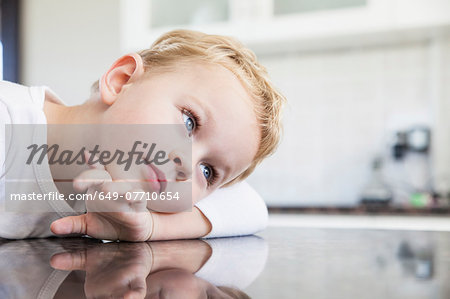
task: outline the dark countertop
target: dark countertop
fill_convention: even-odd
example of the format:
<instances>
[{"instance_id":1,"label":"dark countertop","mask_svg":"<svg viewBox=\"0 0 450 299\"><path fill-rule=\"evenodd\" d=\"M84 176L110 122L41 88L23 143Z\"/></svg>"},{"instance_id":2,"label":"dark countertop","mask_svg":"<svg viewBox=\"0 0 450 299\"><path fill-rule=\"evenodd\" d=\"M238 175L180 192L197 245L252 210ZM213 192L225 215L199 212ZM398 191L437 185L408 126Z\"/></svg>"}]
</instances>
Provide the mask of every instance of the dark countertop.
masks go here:
<instances>
[{"instance_id":1,"label":"dark countertop","mask_svg":"<svg viewBox=\"0 0 450 299\"><path fill-rule=\"evenodd\" d=\"M338 206L334 207L322 206L312 207L314 206L302 207L277 207L273 206L269 207L269 212L273 213L296 214L336 214L359 215L365 215L369 214L376 215L446 215L450 216L450 206L446 205L426 207L417 208L409 206L397 206L375 205L366 205L364 206Z\"/></svg>"},{"instance_id":2,"label":"dark countertop","mask_svg":"<svg viewBox=\"0 0 450 299\"><path fill-rule=\"evenodd\" d=\"M113 294L121 299L126 292L149 298L244 298L241 289L252 298L425 298L450 299L450 232L405 231L271 227L257 236L234 238L139 243L113 242L107 243L87 238L20 240L16 241L0 240L0 298L81 298L86 295L97 298ZM236 297L225 297L232 293Z\"/></svg>"},{"instance_id":3,"label":"dark countertop","mask_svg":"<svg viewBox=\"0 0 450 299\"><path fill-rule=\"evenodd\" d=\"M423 299L446 299L450 297L450 232L403 231L381 230L329 229L280 227L267 229L260 235L269 243L269 256L264 270L252 284L245 291L255 298L345 298Z\"/></svg>"}]
</instances>

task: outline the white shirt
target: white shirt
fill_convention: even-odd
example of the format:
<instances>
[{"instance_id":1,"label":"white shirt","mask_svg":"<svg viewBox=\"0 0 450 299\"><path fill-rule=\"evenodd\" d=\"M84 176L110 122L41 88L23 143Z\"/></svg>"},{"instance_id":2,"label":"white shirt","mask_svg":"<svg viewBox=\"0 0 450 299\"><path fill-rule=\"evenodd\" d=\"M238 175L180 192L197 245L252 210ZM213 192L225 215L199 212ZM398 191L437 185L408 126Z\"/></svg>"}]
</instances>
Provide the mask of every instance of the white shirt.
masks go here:
<instances>
[{"instance_id":1,"label":"white shirt","mask_svg":"<svg viewBox=\"0 0 450 299\"><path fill-rule=\"evenodd\" d=\"M0 215L0 237L7 238L47 237L53 235L50 229L50 224L55 220L67 216L79 214L66 201L49 201L42 212L29 212L33 207L31 201L25 201L22 208L13 212L5 210L5 180L4 175L6 171L5 156L15 154L5 151L5 130L7 124L46 124L47 122L43 109L45 97L45 92L50 92L62 105L63 103L48 87L28 87L0 80ZM207 197L196 204L197 208L206 216L212 225L212 229L206 238L234 236L253 234L265 228L267 224L267 209L263 200L245 181L226 188L217 190ZM23 193L40 193L45 194L58 191L52 179L48 163L43 163L39 165L31 165L21 170L20 174L28 183L16 186ZM42 203L38 203L40 211L42 210Z\"/></svg>"}]
</instances>

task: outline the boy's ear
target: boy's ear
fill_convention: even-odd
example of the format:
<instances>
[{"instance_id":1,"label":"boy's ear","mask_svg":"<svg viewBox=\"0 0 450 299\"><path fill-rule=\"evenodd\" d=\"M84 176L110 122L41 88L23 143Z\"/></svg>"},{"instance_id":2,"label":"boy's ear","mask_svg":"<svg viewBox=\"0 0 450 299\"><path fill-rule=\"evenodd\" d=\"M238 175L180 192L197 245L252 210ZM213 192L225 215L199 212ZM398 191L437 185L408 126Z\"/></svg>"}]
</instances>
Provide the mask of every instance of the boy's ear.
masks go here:
<instances>
[{"instance_id":1,"label":"boy's ear","mask_svg":"<svg viewBox=\"0 0 450 299\"><path fill-rule=\"evenodd\" d=\"M133 82L143 75L144 71L143 61L141 56L136 53L132 53L123 56L114 62L114 63L106 73L102 77L99 82L100 86L99 87L102 101L106 104L109 105L113 104L124 85L128 84Z\"/></svg>"}]
</instances>

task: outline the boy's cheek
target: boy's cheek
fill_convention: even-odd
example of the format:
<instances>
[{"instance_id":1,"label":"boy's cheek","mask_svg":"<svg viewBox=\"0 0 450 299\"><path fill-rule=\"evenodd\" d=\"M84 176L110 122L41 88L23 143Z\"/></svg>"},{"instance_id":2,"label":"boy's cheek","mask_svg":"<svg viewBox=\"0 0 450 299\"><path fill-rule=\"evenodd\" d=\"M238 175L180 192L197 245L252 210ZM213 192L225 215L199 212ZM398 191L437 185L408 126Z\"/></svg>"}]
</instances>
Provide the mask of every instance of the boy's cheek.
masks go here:
<instances>
[{"instance_id":1,"label":"boy's cheek","mask_svg":"<svg viewBox=\"0 0 450 299\"><path fill-rule=\"evenodd\" d=\"M192 184L192 204L193 206L198 202L205 197L206 197L206 193L205 195L203 188L194 180Z\"/></svg>"},{"instance_id":2,"label":"boy's cheek","mask_svg":"<svg viewBox=\"0 0 450 299\"><path fill-rule=\"evenodd\" d=\"M197 185L194 183L192 187L192 204L193 206L198 202L205 198L218 189L219 188L215 187L206 188L202 185L201 184Z\"/></svg>"}]
</instances>

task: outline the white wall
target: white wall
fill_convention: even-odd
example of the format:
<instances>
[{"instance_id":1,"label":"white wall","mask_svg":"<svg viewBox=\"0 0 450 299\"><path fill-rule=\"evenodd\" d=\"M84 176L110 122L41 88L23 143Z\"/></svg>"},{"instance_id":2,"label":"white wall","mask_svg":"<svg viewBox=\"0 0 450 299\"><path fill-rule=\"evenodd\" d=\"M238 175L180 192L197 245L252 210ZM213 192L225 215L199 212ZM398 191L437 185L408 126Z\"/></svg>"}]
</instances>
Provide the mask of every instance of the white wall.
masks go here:
<instances>
[{"instance_id":1,"label":"white wall","mask_svg":"<svg viewBox=\"0 0 450 299\"><path fill-rule=\"evenodd\" d=\"M267 67L275 82L288 98L289 106L285 114L285 136L278 152L262 164L251 177L250 181L263 196L270 205L351 205L356 203L359 195L369 178L371 163L376 154L386 153L390 135L394 130L410 124L425 124L433 126L434 113L433 84L429 78L435 69L431 43L427 41L402 44L360 48L351 48L320 52L267 56L260 56L261 60ZM446 150L438 162L444 164L450 147L450 142L441 143L440 153ZM443 44L446 52L450 52L450 43L448 39ZM448 174L450 164L445 164L439 168ZM442 103L450 101L446 87L447 96L440 98ZM448 60L442 69L450 69ZM439 133L449 135L447 129ZM441 112L443 116L449 112Z\"/></svg>"},{"instance_id":2,"label":"white wall","mask_svg":"<svg viewBox=\"0 0 450 299\"><path fill-rule=\"evenodd\" d=\"M28 85L48 85L69 104L80 103L88 98L91 84L120 56L119 23L119 0L76 0L22 0L22 41L21 65L22 83Z\"/></svg>"}]
</instances>

